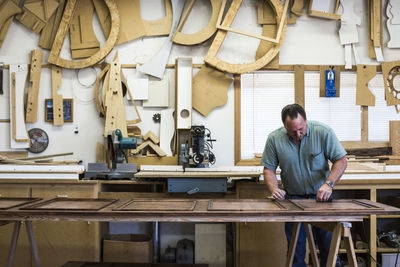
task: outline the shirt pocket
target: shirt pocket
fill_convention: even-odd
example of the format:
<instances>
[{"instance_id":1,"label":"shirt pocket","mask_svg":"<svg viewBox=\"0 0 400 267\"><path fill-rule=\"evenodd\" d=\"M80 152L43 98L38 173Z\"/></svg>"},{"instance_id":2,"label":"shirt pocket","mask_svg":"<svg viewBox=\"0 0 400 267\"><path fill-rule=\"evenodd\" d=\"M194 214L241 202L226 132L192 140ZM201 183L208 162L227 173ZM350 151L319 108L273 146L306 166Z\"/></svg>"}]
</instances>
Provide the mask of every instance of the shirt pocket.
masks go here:
<instances>
[{"instance_id":1,"label":"shirt pocket","mask_svg":"<svg viewBox=\"0 0 400 267\"><path fill-rule=\"evenodd\" d=\"M323 151L316 153L311 154L311 170L314 171L318 171L323 169L326 161Z\"/></svg>"}]
</instances>

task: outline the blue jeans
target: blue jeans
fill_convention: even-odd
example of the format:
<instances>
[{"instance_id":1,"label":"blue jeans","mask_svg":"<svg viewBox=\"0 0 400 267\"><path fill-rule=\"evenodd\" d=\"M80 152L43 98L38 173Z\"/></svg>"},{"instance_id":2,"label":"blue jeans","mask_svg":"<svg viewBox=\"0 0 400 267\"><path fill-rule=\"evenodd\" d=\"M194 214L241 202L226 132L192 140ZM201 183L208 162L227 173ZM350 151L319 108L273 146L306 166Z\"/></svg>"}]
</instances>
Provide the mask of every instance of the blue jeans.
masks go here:
<instances>
[{"instance_id":1,"label":"blue jeans","mask_svg":"<svg viewBox=\"0 0 400 267\"><path fill-rule=\"evenodd\" d=\"M320 260L320 266L325 267L327 260L329 252L330 244L332 237L332 232L326 231L322 229L317 227L313 227L313 234L316 240L316 243L319 249L320 253L319 252ZM293 263L292 267L306 267L305 259L306 251L306 234L305 227L302 222L301 225ZM285 225L285 230L288 246L289 247L290 242L294 225L294 223L286 222ZM336 263L336 267L341 267L340 260L338 256ZM287 198L298 199L303 198L296 196L290 196Z\"/></svg>"}]
</instances>

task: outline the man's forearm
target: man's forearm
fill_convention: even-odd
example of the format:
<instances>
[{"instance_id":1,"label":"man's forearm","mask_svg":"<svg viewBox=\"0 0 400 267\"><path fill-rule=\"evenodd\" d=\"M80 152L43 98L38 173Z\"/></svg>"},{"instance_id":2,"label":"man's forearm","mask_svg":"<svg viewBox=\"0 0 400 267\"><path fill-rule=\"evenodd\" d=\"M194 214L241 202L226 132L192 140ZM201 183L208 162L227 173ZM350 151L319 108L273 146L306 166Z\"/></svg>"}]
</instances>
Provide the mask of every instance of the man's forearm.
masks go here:
<instances>
[{"instance_id":1,"label":"man's forearm","mask_svg":"<svg viewBox=\"0 0 400 267\"><path fill-rule=\"evenodd\" d=\"M337 160L333 163L332 169L328 177L327 176L327 181L330 181L334 183L335 184L339 181L345 170L347 166L347 160L345 156Z\"/></svg>"},{"instance_id":2,"label":"man's forearm","mask_svg":"<svg viewBox=\"0 0 400 267\"><path fill-rule=\"evenodd\" d=\"M274 190L274 189L278 188L278 184L275 171L273 171L267 168L264 168L264 173L263 171L264 176L264 180L267 186L269 191L272 193Z\"/></svg>"}]
</instances>

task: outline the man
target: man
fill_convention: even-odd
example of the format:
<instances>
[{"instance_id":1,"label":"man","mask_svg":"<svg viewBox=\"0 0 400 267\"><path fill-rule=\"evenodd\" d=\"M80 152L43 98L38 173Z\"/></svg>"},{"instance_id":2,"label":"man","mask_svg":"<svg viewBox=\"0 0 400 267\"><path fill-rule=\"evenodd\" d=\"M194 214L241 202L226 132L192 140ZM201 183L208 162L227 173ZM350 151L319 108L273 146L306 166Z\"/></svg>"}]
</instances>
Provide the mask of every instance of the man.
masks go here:
<instances>
[{"instance_id":1,"label":"man","mask_svg":"<svg viewBox=\"0 0 400 267\"><path fill-rule=\"evenodd\" d=\"M314 198L318 201L328 201L331 197L333 188L344 172L347 166L346 152L341 145L332 129L326 125L315 121L307 121L306 114L303 108L297 104L292 104L284 107L281 113L282 121L284 126L272 132L267 139L261 163L264 167L264 177L266 184L274 199L279 200L286 198ZM320 253L321 267L326 265L332 233L315 227L314 232ZM303 223L302 224L295 253L294 266L298 267L302 266L306 266L304 259L306 250L306 235ZM286 223L285 228L286 236L289 244L293 227L293 223ZM279 189L276 175L276 169L279 164L281 170L280 175L284 189ZM333 163L332 170L329 170L329 166L328 159ZM339 258L336 266L340 266Z\"/></svg>"}]
</instances>

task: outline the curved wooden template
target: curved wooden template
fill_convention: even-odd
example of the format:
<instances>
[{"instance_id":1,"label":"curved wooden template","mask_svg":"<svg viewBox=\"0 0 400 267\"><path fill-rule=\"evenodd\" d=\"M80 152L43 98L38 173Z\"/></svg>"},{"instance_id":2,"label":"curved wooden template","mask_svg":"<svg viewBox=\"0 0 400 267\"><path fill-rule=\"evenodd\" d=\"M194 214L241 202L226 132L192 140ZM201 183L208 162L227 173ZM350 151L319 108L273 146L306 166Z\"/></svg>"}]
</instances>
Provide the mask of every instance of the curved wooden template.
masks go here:
<instances>
[{"instance_id":1,"label":"curved wooden template","mask_svg":"<svg viewBox=\"0 0 400 267\"><path fill-rule=\"evenodd\" d=\"M94 97L96 105L98 108L102 116L103 115L104 117L105 113L104 110L100 102L99 97L99 88L101 80L103 80L104 77L108 70L109 70L110 66L108 63L106 66L100 73L96 80L94 87Z\"/></svg>"},{"instance_id":2,"label":"curved wooden template","mask_svg":"<svg viewBox=\"0 0 400 267\"><path fill-rule=\"evenodd\" d=\"M95 64L104 58L110 53L118 39L119 29L120 23L118 10L116 5L115 0L104 0L106 4L109 9L111 16L111 30L107 40L104 46L96 53L90 57L85 59L75 61L73 60L67 60L60 57L60 52L70 24L72 20L73 14L75 10L77 0L69 0L67 4L58 30L48 60L48 62L61 67L72 69L78 69L85 68L91 66Z\"/></svg>"},{"instance_id":3,"label":"curved wooden template","mask_svg":"<svg viewBox=\"0 0 400 267\"><path fill-rule=\"evenodd\" d=\"M240 74L249 72L257 70L265 66L276 56L279 51L284 39L286 31L287 25L286 18L284 23L278 44L274 45L266 54L257 60L253 62L249 63L235 64L229 63L218 58L217 57L217 53L223 42L227 34L226 31L219 30L205 58L205 62L210 65L220 70L235 74ZM231 5L228 11L222 24L222 26L227 26L228 28L233 21L236 14L241 4L241 0L234 0ZM277 16L276 17L278 26L283 13L283 6L279 0L269 0Z\"/></svg>"},{"instance_id":4,"label":"curved wooden template","mask_svg":"<svg viewBox=\"0 0 400 267\"><path fill-rule=\"evenodd\" d=\"M144 20L142 19L144 27L146 32L146 36L152 36L169 35L171 29L172 23L173 14L172 9L172 5L170 0L165 0L165 17L162 18L158 20ZM137 0L135 1L139 1L141 0Z\"/></svg>"},{"instance_id":5,"label":"curved wooden template","mask_svg":"<svg viewBox=\"0 0 400 267\"><path fill-rule=\"evenodd\" d=\"M215 26L218 19L218 15L220 11L222 3L220 0L210 0L212 11L211 17L208 24L203 29L198 32L190 34L185 34L180 32L180 31L188 16L191 10L191 6L187 9L184 15L180 25L179 25L174 37L173 38L173 42L178 44L185 45L193 45L201 43L209 39L217 30L216 26Z\"/></svg>"}]
</instances>

